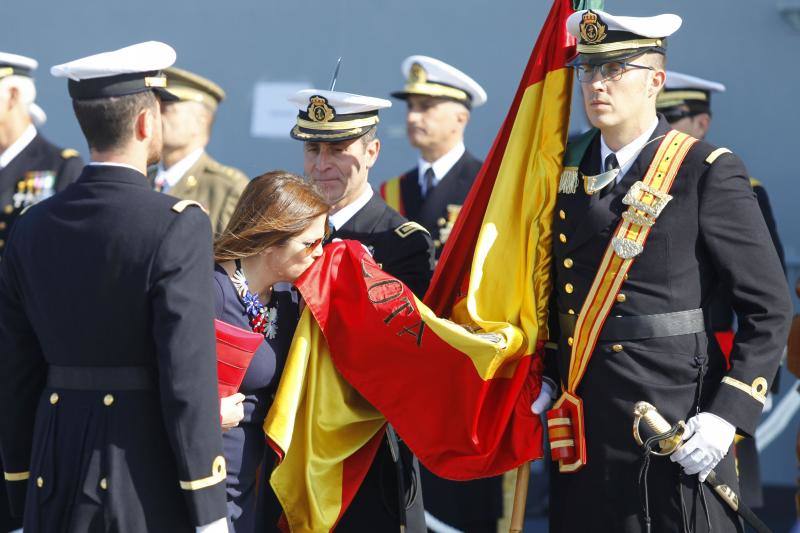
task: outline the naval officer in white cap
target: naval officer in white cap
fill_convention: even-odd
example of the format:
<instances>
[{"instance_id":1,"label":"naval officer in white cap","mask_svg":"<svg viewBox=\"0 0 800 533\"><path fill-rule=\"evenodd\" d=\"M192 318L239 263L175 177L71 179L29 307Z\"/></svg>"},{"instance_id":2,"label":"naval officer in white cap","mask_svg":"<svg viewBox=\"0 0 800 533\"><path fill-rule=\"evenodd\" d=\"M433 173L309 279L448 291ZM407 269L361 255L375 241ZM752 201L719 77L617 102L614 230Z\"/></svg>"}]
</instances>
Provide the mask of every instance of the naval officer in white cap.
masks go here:
<instances>
[{"instance_id":1,"label":"naval officer in white cap","mask_svg":"<svg viewBox=\"0 0 800 533\"><path fill-rule=\"evenodd\" d=\"M380 151L380 142L377 136L380 110L390 107L392 103L383 99L336 91L310 89L297 92L290 100L299 108L296 123L290 132L290 137L303 142L303 165L305 177L317 186L332 206L329 220L333 238L358 240L367 247L384 270L404 282L419 298L424 295L432 275L433 247L429 233L417 223L410 222L388 206L372 189L368 181L369 170L374 166ZM336 531L393 531L426 532L417 460L389 429L363 482L348 508L337 524ZM273 493L264 491L270 501L270 525L276 522L280 512ZM400 451L397 457L392 450Z\"/></svg>"},{"instance_id":2,"label":"naval officer in white cap","mask_svg":"<svg viewBox=\"0 0 800 533\"><path fill-rule=\"evenodd\" d=\"M711 100L712 94L725 92L726 88L723 84L683 73L667 70L665 85L657 99L657 110L664 115L667 120L674 128L689 134L698 139L704 139L710 127L712 113L711 108Z\"/></svg>"},{"instance_id":3,"label":"naval officer in white cap","mask_svg":"<svg viewBox=\"0 0 800 533\"><path fill-rule=\"evenodd\" d=\"M550 335L557 347L546 358L546 374L562 389L548 417L552 456L559 461L552 481L550 531L636 532L641 531L743 531L736 513L703 482L711 470L738 491L731 448L737 427L744 434L754 433L787 336L791 305L783 272L741 160L730 152L678 132L656 110L656 99L664 86L667 39L682 25L679 16L623 17L586 9L570 15L566 27L577 40L576 74L582 90L584 109L594 129L568 145L554 210L553 233L553 295ZM636 402L652 403L670 423L686 420L681 447L668 457L651 457L648 470L631 432ZM729 368L709 350L705 320L709 300L721 283L740 319Z\"/></svg>"},{"instance_id":4,"label":"naval officer in white cap","mask_svg":"<svg viewBox=\"0 0 800 533\"><path fill-rule=\"evenodd\" d=\"M172 98L162 71L175 61L175 51L164 43L148 42L64 63L50 69L56 77L66 78L75 113L88 143L92 159L76 182L66 190L29 208L17 221L0 268L0 401L0 441L13 513L24 516L24 531L112 531L129 532L226 531L225 462L222 454L213 323L211 228L207 215L194 203L160 194L150 189L145 173L147 165L159 161L161 150L161 101Z\"/></svg>"},{"instance_id":5,"label":"naval officer in white cap","mask_svg":"<svg viewBox=\"0 0 800 533\"><path fill-rule=\"evenodd\" d=\"M391 96L405 101L407 106L406 125L409 143L420 152L416 167L402 175L388 180L381 185L381 195L388 204L410 219L419 223L431 233L438 257L482 163L465 148L464 135L472 110L485 104L488 96L480 84L460 70L440 60L425 55L413 55L403 61L401 69L406 82L402 90L394 92ZM499 496L492 500L499 504Z\"/></svg>"},{"instance_id":6,"label":"naval officer in white cap","mask_svg":"<svg viewBox=\"0 0 800 533\"><path fill-rule=\"evenodd\" d=\"M15 54L0 52L0 258L2 258L8 236L17 217L23 209L58 192L77 179L84 164L76 150L57 147L44 138L37 128L47 117L35 102L36 88L32 75L39 64L35 59ZM0 509L5 505L0 497Z\"/></svg>"}]
</instances>

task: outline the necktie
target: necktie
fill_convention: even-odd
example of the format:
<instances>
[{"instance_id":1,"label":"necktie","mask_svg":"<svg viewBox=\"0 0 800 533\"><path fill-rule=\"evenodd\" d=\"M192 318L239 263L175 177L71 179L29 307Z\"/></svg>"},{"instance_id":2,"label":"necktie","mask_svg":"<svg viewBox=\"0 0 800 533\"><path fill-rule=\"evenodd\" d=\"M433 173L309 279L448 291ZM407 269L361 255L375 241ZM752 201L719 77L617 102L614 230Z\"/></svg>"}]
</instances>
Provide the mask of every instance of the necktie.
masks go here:
<instances>
[{"instance_id":1,"label":"necktie","mask_svg":"<svg viewBox=\"0 0 800 533\"><path fill-rule=\"evenodd\" d=\"M604 164L604 171L607 172L615 169L619 169L620 167L616 157L614 153L612 153L606 157ZM601 190L600 195L601 198L605 196L611 192L616 184L616 179L610 182Z\"/></svg>"},{"instance_id":2,"label":"necktie","mask_svg":"<svg viewBox=\"0 0 800 533\"><path fill-rule=\"evenodd\" d=\"M432 167L429 167L424 174L425 190L424 197L430 195L432 191L435 186L435 174Z\"/></svg>"}]
</instances>

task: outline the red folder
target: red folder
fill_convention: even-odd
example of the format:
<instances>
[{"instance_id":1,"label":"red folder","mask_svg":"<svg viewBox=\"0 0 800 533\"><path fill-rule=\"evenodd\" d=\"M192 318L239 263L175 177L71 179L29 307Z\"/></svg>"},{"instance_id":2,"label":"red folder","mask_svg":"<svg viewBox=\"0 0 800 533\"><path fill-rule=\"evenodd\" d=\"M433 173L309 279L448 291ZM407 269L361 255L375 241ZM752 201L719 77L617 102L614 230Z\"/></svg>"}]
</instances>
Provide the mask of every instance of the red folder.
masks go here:
<instances>
[{"instance_id":1,"label":"red folder","mask_svg":"<svg viewBox=\"0 0 800 533\"><path fill-rule=\"evenodd\" d=\"M218 380L218 389L220 398L232 395L238 391L248 367L254 355L264 338L262 334L240 328L222 321L214 319L216 341Z\"/></svg>"}]
</instances>

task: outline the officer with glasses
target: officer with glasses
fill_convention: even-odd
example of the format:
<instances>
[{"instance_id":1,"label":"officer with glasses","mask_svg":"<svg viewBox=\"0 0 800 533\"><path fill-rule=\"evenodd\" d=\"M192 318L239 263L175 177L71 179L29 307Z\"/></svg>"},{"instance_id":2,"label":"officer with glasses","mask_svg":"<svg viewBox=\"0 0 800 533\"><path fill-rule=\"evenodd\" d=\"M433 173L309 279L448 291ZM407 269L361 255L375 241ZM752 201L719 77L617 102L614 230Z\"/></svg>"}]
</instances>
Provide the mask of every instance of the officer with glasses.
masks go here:
<instances>
[{"instance_id":1,"label":"officer with glasses","mask_svg":"<svg viewBox=\"0 0 800 533\"><path fill-rule=\"evenodd\" d=\"M578 39L575 72L581 86L584 107L593 129L568 145L554 211L553 232L553 298L550 315L550 336L556 347L547 354L546 371L558 398L550 415L571 431L568 439L551 432L551 446L560 459L553 475L550 516L550 531L636 532L643 531L743 531L737 515L703 482L712 468L738 492L731 448L736 431L753 435L786 338L791 307L785 277L741 160L729 151L674 131L655 106L665 82L666 39L681 27L681 18L671 14L652 17L623 17L586 9L569 16L567 30ZM655 405L668 421L686 420L683 446L669 457L653 457L643 475L642 451L631 435L634 405L641 400ZM721 284L731 296L731 303L740 320L729 367L709 350L705 319L709 300Z\"/></svg>"}]
</instances>

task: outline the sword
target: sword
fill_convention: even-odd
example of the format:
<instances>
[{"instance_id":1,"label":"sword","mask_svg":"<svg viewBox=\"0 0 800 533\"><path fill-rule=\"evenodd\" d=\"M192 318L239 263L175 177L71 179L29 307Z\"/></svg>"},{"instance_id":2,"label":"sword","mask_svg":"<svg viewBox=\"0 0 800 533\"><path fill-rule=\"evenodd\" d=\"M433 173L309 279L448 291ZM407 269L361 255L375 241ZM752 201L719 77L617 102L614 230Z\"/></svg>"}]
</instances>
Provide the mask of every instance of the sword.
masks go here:
<instances>
[{"instance_id":1,"label":"sword","mask_svg":"<svg viewBox=\"0 0 800 533\"><path fill-rule=\"evenodd\" d=\"M342 59L342 57L339 57L331 80L330 87L329 91L334 91L338 76Z\"/></svg>"},{"instance_id":2,"label":"sword","mask_svg":"<svg viewBox=\"0 0 800 533\"><path fill-rule=\"evenodd\" d=\"M664 439L659 439L660 452L652 452L663 457L670 455L679 449L682 445L682 435L686 429L683 421L679 421L674 427L667 422L654 406L646 402L641 401L634 406L634 417L633 430L634 438L640 446L644 446L639 430L640 422L644 421L646 425L656 436L666 435ZM758 533L772 533L770 529L756 516L750 508L745 505L731 487L722 480L713 469L707 476L705 481L728 506L741 517ZM664 434L672 434L675 428L674 434L669 436Z\"/></svg>"}]
</instances>

